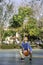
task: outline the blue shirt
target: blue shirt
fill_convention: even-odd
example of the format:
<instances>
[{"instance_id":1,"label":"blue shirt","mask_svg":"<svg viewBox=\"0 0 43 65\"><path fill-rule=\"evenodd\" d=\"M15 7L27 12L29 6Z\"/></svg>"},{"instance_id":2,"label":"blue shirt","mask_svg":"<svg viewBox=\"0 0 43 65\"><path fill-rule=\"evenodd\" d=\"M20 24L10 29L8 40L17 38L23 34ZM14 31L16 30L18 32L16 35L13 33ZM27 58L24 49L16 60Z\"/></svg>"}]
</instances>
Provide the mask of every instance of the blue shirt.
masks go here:
<instances>
[{"instance_id":1,"label":"blue shirt","mask_svg":"<svg viewBox=\"0 0 43 65\"><path fill-rule=\"evenodd\" d=\"M27 41L26 43L24 42L22 42L22 49L23 47L25 51L26 50L30 49L31 53L32 52L32 48Z\"/></svg>"}]
</instances>

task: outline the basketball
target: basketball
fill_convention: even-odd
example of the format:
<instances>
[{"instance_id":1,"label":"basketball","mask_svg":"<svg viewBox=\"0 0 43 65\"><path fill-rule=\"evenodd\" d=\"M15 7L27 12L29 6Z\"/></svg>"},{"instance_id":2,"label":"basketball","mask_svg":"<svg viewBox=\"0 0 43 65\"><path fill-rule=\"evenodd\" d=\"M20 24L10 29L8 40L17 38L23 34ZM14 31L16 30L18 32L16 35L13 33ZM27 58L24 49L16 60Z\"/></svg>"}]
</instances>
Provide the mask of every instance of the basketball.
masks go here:
<instances>
[{"instance_id":1,"label":"basketball","mask_svg":"<svg viewBox=\"0 0 43 65\"><path fill-rule=\"evenodd\" d=\"M23 54L26 56L30 55L29 54L29 51L25 50L24 50Z\"/></svg>"}]
</instances>

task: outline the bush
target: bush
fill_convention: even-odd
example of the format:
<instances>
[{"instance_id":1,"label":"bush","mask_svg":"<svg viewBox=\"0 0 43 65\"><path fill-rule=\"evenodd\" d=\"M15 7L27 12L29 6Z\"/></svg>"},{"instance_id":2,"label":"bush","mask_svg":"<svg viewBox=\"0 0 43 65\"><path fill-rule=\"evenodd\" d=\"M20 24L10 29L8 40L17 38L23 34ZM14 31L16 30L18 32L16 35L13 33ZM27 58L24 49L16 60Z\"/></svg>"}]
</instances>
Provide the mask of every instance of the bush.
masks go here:
<instances>
[{"instance_id":1,"label":"bush","mask_svg":"<svg viewBox=\"0 0 43 65\"><path fill-rule=\"evenodd\" d=\"M43 50L43 44L39 44L39 45Z\"/></svg>"},{"instance_id":2,"label":"bush","mask_svg":"<svg viewBox=\"0 0 43 65\"><path fill-rule=\"evenodd\" d=\"M19 49L20 47L20 46L15 44L11 44L7 45L8 44L2 44L1 49L12 49L16 48Z\"/></svg>"},{"instance_id":3,"label":"bush","mask_svg":"<svg viewBox=\"0 0 43 65\"><path fill-rule=\"evenodd\" d=\"M12 36L16 34L16 32L12 30L6 30L8 31L4 31L3 35L3 39L4 41L7 36Z\"/></svg>"}]
</instances>

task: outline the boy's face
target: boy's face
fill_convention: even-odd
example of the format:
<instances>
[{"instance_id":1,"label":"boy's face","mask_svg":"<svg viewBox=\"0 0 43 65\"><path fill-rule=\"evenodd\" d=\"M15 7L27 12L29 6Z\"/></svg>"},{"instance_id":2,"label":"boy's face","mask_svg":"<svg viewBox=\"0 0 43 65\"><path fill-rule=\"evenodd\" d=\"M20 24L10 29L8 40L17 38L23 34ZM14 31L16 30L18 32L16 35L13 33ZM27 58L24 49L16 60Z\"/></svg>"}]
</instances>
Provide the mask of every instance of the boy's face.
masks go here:
<instances>
[{"instance_id":1,"label":"boy's face","mask_svg":"<svg viewBox=\"0 0 43 65\"><path fill-rule=\"evenodd\" d=\"M28 38L26 37L24 37L24 42L27 42L28 40Z\"/></svg>"}]
</instances>

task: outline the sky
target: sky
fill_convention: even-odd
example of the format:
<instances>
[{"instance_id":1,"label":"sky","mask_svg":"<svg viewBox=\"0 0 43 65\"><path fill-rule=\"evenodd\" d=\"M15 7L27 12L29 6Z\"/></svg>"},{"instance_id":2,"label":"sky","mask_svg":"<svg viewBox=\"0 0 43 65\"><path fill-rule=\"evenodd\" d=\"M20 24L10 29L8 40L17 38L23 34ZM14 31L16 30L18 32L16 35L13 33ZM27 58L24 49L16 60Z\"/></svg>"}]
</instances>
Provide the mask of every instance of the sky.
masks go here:
<instances>
[{"instance_id":1,"label":"sky","mask_svg":"<svg viewBox=\"0 0 43 65\"><path fill-rule=\"evenodd\" d=\"M6 0L7 4L9 1L15 3L16 7L17 6L21 5L22 1L23 1L25 0L10 0ZM25 1L29 2L32 0L26 0Z\"/></svg>"},{"instance_id":2,"label":"sky","mask_svg":"<svg viewBox=\"0 0 43 65\"><path fill-rule=\"evenodd\" d=\"M21 2L21 0L6 0L7 3L9 3L9 1L15 3L17 5L19 5Z\"/></svg>"}]
</instances>

